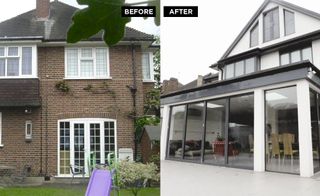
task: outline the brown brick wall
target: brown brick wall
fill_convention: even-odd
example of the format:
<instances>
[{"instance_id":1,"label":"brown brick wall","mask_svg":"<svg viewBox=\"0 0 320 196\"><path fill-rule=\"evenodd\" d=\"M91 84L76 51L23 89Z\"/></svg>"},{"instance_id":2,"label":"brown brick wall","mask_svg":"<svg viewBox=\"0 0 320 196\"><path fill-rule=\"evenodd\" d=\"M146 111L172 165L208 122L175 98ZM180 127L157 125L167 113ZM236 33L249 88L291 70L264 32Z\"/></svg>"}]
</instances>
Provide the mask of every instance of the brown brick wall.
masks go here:
<instances>
[{"instance_id":1,"label":"brown brick wall","mask_svg":"<svg viewBox=\"0 0 320 196\"><path fill-rule=\"evenodd\" d=\"M55 88L56 83L63 80L64 76L64 47L38 47L38 70L40 82L40 94L42 102L42 107L34 110L31 114L27 115L23 113L24 109L3 111L3 135L4 147L0 151L0 162L5 161L9 165L19 161L19 165L26 163L32 164L34 175L38 174L40 170L40 133L42 129L43 137L48 139L48 149L46 149L46 140L43 139L43 171L50 175L57 175L57 121L61 119L72 118L94 118L96 117L117 119L117 126L118 148L129 147L134 149L133 132L133 120L127 116L133 110L131 93L127 86L133 84L132 69L131 46L116 46L110 48L110 74L113 79L105 80L65 80L70 88L70 92L66 93L60 91ZM146 88L143 84L142 79L141 54L140 47L136 46L137 97L136 96L137 111L138 115L143 115L143 101ZM24 136L24 120L31 117L34 124L33 129L34 137L31 143L26 143L23 138ZM104 81L108 85L108 89L115 93L114 99L110 93L105 93ZM89 85L93 86L90 92L83 89ZM48 151L48 159L46 157L46 151ZM9 159L3 158L8 156L11 155Z\"/></svg>"}]
</instances>

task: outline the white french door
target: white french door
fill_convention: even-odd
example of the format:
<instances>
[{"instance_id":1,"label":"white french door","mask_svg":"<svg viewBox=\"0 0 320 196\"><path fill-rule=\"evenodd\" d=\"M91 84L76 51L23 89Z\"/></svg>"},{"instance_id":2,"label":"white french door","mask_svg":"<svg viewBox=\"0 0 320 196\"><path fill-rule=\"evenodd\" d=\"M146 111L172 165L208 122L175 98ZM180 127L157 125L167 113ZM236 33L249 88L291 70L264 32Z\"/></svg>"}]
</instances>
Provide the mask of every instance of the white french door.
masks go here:
<instances>
[{"instance_id":1,"label":"white french door","mask_svg":"<svg viewBox=\"0 0 320 196\"><path fill-rule=\"evenodd\" d=\"M70 165L75 166L80 166L85 168L86 174L88 174L88 166L93 163L94 160L96 164L102 163L106 163L108 153L116 151L116 121L109 119L70 119L66 120L60 120L58 123L58 131L59 135L58 144L58 176L70 176ZM90 159L91 163L88 163Z\"/></svg>"}]
</instances>

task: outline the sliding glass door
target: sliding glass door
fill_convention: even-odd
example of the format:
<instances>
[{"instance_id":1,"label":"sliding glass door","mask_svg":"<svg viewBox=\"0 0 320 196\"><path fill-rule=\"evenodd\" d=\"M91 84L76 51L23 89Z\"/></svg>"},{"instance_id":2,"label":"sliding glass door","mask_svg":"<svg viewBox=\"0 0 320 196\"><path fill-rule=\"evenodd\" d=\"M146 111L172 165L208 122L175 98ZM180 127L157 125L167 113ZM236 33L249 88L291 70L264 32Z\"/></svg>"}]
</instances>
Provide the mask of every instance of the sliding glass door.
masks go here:
<instances>
[{"instance_id":1,"label":"sliding glass door","mask_svg":"<svg viewBox=\"0 0 320 196\"><path fill-rule=\"evenodd\" d=\"M316 172L320 170L320 161L319 157L320 151L320 132L319 126L320 120L319 116L320 108L320 98L319 94L312 90L310 90L310 105L311 117L312 137L312 144L313 158L313 162L314 172Z\"/></svg>"},{"instance_id":2,"label":"sliding glass door","mask_svg":"<svg viewBox=\"0 0 320 196\"><path fill-rule=\"evenodd\" d=\"M297 94L297 91L295 86L289 87L265 91L265 114L266 112L265 131L266 138L265 143L266 149L265 153L266 161L266 170L271 171L279 172L292 173L299 174L299 149L298 126Z\"/></svg>"},{"instance_id":3,"label":"sliding glass door","mask_svg":"<svg viewBox=\"0 0 320 196\"><path fill-rule=\"evenodd\" d=\"M170 126L168 136L168 146L167 157L177 159L210 164L250 169L253 169L253 152L254 148L253 144L254 134L253 128L254 98L253 94L247 94L232 97L187 104L186 105L172 106L171 111Z\"/></svg>"}]
</instances>

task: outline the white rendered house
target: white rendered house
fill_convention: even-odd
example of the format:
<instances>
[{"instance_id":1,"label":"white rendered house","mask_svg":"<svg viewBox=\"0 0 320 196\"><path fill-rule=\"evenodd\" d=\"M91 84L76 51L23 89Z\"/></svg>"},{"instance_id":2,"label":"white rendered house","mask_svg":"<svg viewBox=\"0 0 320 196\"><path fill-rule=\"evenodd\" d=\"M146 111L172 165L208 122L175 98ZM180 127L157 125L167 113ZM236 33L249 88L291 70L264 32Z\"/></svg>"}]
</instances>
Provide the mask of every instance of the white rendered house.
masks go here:
<instances>
[{"instance_id":1,"label":"white rendered house","mask_svg":"<svg viewBox=\"0 0 320 196\"><path fill-rule=\"evenodd\" d=\"M194 88L182 90L161 96L162 114L161 147L161 159L248 169L256 171L267 171L297 174L304 177L310 177L320 170L320 69L320 14L311 11L281 0L266 0L254 15L219 61L210 67L219 71L219 80Z\"/></svg>"}]
</instances>

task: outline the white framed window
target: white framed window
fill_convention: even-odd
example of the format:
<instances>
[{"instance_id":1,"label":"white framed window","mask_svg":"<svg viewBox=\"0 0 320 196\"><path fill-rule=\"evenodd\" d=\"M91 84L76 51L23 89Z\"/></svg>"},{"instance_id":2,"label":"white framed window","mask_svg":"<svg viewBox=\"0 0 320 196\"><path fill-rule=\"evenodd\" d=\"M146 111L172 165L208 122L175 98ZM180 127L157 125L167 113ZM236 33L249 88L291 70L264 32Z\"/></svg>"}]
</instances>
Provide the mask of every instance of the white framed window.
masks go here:
<instances>
[{"instance_id":1,"label":"white framed window","mask_svg":"<svg viewBox=\"0 0 320 196\"><path fill-rule=\"evenodd\" d=\"M97 48L89 47L84 47L80 48L65 48L65 75L66 79L110 79L109 62L109 49L105 47L95 47Z\"/></svg>"},{"instance_id":2,"label":"white framed window","mask_svg":"<svg viewBox=\"0 0 320 196\"><path fill-rule=\"evenodd\" d=\"M143 52L142 55L142 63L143 81L146 82L154 82L154 70L153 57L153 53L151 52Z\"/></svg>"},{"instance_id":3,"label":"white framed window","mask_svg":"<svg viewBox=\"0 0 320 196\"><path fill-rule=\"evenodd\" d=\"M33 78L37 77L37 51L36 46L0 46L0 78Z\"/></svg>"},{"instance_id":4,"label":"white framed window","mask_svg":"<svg viewBox=\"0 0 320 196\"><path fill-rule=\"evenodd\" d=\"M0 111L0 147L3 147L2 138L2 114Z\"/></svg>"},{"instance_id":5,"label":"white framed window","mask_svg":"<svg viewBox=\"0 0 320 196\"><path fill-rule=\"evenodd\" d=\"M88 168L88 163L89 157L91 157L91 161L95 160L97 164L102 164L107 163L107 160L109 153L113 153L117 154L117 129L116 120L112 119L100 118L76 118L72 119L63 119L58 121L58 176L65 177L70 177L70 165L75 166L75 165L80 166L85 168L87 174L89 173Z\"/></svg>"},{"instance_id":6,"label":"white framed window","mask_svg":"<svg viewBox=\"0 0 320 196\"><path fill-rule=\"evenodd\" d=\"M264 42L267 42L276 39L280 37L280 33L279 18L279 9L278 7L264 13L263 18L263 26Z\"/></svg>"},{"instance_id":7,"label":"white framed window","mask_svg":"<svg viewBox=\"0 0 320 196\"><path fill-rule=\"evenodd\" d=\"M28 140L32 139L32 121L28 120L27 122L26 120L25 127L25 139Z\"/></svg>"}]
</instances>

